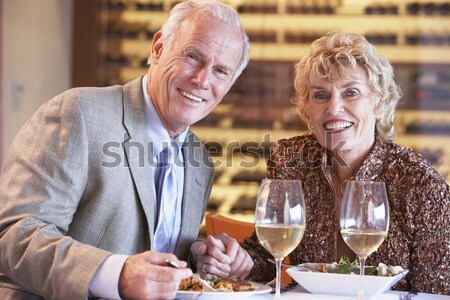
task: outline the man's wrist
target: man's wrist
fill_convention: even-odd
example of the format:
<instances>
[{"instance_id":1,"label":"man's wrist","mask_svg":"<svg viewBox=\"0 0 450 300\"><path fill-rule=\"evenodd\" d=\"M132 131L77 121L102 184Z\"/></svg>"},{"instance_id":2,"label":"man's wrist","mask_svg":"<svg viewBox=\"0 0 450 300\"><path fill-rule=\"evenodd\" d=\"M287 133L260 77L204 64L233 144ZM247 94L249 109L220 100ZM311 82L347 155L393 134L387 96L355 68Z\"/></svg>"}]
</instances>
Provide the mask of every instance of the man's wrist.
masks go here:
<instances>
[{"instance_id":1,"label":"man's wrist","mask_svg":"<svg viewBox=\"0 0 450 300\"><path fill-rule=\"evenodd\" d=\"M115 254L117 255L112 255L105 259L103 263L99 267L97 271L91 281L89 289L89 297L101 298L108 299L116 299L120 300L120 296L118 287L120 275L124 264L127 259L128 259L129 255L119 255Z\"/></svg>"}]
</instances>

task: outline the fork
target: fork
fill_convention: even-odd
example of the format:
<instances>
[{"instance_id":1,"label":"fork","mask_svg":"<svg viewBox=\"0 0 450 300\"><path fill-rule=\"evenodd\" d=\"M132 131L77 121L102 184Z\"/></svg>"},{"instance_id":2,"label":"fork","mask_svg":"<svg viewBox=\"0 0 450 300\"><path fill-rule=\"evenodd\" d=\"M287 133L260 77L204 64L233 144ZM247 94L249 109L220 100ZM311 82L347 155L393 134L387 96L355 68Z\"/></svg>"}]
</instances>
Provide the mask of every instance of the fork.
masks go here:
<instances>
[{"instance_id":1,"label":"fork","mask_svg":"<svg viewBox=\"0 0 450 300\"><path fill-rule=\"evenodd\" d=\"M212 291L216 292L217 290L210 285L209 284L209 283L196 274L194 273L193 272L192 277L193 277L200 282L205 290L206 291ZM170 260L166 260L165 262L167 266L174 268L180 268L180 266L175 262Z\"/></svg>"}]
</instances>

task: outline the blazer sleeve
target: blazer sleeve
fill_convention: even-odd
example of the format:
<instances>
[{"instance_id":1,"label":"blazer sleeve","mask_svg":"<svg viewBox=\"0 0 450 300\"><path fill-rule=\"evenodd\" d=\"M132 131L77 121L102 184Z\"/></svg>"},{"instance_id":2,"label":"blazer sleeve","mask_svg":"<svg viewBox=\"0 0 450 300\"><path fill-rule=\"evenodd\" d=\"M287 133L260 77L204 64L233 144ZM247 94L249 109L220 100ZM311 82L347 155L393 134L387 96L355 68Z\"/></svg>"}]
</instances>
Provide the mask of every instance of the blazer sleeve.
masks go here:
<instances>
[{"instance_id":1,"label":"blazer sleeve","mask_svg":"<svg viewBox=\"0 0 450 300\"><path fill-rule=\"evenodd\" d=\"M0 271L19 285L47 299L86 299L90 281L98 267L110 253L76 241L66 235L86 185L88 168L88 149L83 112L74 93L67 92L54 98L42 106L20 131L14 140L5 160L0 181Z\"/></svg>"}]
</instances>

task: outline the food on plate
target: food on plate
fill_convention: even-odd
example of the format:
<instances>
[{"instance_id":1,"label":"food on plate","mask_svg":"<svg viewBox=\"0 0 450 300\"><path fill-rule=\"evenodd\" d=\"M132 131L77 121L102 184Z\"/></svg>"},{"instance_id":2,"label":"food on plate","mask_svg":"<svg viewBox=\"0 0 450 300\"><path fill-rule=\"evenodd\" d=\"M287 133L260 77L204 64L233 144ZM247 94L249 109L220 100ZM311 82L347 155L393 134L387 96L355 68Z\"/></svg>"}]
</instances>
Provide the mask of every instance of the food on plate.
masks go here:
<instances>
[{"instance_id":1,"label":"food on plate","mask_svg":"<svg viewBox=\"0 0 450 300\"><path fill-rule=\"evenodd\" d=\"M406 271L400 266L392 266L390 265L388 266L382 263L379 263L377 269L377 275L380 276L395 276Z\"/></svg>"},{"instance_id":2,"label":"food on plate","mask_svg":"<svg viewBox=\"0 0 450 300\"><path fill-rule=\"evenodd\" d=\"M254 290L253 286L250 282L239 280L232 279L228 278L223 278L225 279L221 279L216 283L214 284L214 288L215 288L219 291L231 292L235 291L236 292L245 291L249 291Z\"/></svg>"},{"instance_id":3,"label":"food on plate","mask_svg":"<svg viewBox=\"0 0 450 300\"><path fill-rule=\"evenodd\" d=\"M251 291L255 289L251 282L240 280L234 277L226 278L212 277L206 281L219 292L234 292ZM200 282L199 282L192 276L184 279L180 282L179 290L184 291L197 291L201 292L204 291L202 286Z\"/></svg>"},{"instance_id":4,"label":"food on plate","mask_svg":"<svg viewBox=\"0 0 450 300\"><path fill-rule=\"evenodd\" d=\"M346 257L342 257L337 264L336 262L330 264L328 263L307 263L299 265L304 268L303 269L312 271L316 271L326 273L351 274L360 274L359 262L357 258L352 262ZM364 274L367 275L390 276L394 276L404 272L406 270L399 266L388 266L382 263L379 263L378 266L366 266L364 270Z\"/></svg>"},{"instance_id":5,"label":"food on plate","mask_svg":"<svg viewBox=\"0 0 450 300\"><path fill-rule=\"evenodd\" d=\"M184 291L203 291L203 287L200 282L195 279L195 278L191 276L189 277L181 280L181 281L178 289Z\"/></svg>"}]
</instances>

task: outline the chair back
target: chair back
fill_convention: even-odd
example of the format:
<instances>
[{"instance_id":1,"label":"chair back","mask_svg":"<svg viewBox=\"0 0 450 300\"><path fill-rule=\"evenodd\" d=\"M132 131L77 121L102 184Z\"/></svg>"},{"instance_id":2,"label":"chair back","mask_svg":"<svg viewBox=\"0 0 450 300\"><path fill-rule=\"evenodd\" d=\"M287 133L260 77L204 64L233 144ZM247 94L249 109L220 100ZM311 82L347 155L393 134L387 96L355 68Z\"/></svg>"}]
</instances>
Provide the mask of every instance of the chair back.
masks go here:
<instances>
[{"instance_id":1,"label":"chair back","mask_svg":"<svg viewBox=\"0 0 450 300\"><path fill-rule=\"evenodd\" d=\"M210 212L205 215L206 229L206 233L213 236L220 233L225 233L230 236L236 239L238 243L242 243L245 237L250 237L253 232L254 232L255 228L253 223L238 220L226 217L217 213Z\"/></svg>"}]
</instances>

